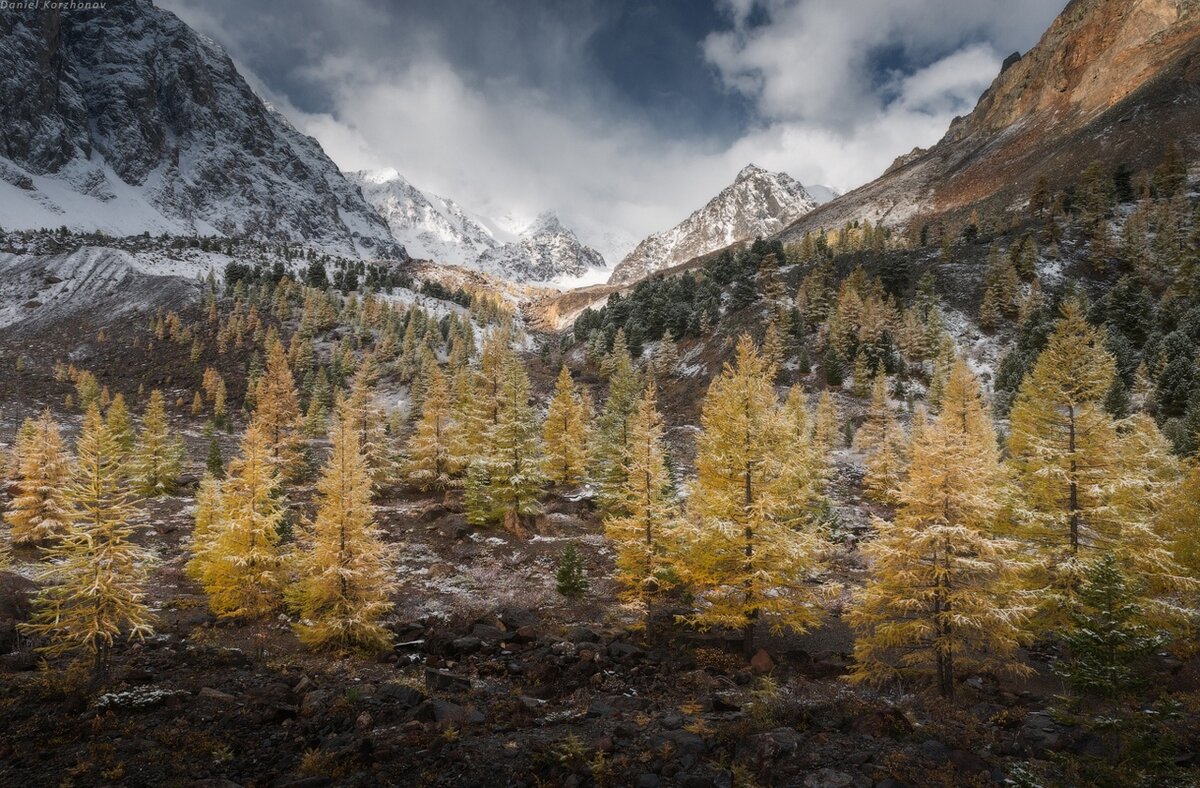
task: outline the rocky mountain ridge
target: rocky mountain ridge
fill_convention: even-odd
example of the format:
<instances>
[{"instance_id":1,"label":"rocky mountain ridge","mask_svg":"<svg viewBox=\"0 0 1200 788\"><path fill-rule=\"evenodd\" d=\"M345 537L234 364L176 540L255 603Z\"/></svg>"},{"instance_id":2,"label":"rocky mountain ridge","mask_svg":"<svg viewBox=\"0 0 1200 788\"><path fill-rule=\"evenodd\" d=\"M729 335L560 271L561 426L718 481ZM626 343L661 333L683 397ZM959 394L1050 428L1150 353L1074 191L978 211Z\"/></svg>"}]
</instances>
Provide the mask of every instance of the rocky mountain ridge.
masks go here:
<instances>
[{"instance_id":1,"label":"rocky mountain ridge","mask_svg":"<svg viewBox=\"0 0 1200 788\"><path fill-rule=\"evenodd\" d=\"M148 0L129 0L99 9L14 11L0 15L0 145L0 214L7 229L67 226L72 229L113 234L227 235L300 243L335 254L372 258L406 258L381 219L313 139L300 133L256 95L221 48Z\"/></svg>"},{"instance_id":2,"label":"rocky mountain ridge","mask_svg":"<svg viewBox=\"0 0 1200 788\"><path fill-rule=\"evenodd\" d=\"M937 145L899 156L882 176L797 219L780 237L786 242L798 239L806 230L831 229L863 218L899 229L911 223L963 225L972 212L1020 211L1043 177L1050 183L1073 182L1093 160L1134 170L1155 166L1171 140L1194 152L1197 143L1191 135L1200 116L1200 4L1194 0L1072 0L1029 53L1009 57L972 112L955 120Z\"/></svg>"}]
</instances>

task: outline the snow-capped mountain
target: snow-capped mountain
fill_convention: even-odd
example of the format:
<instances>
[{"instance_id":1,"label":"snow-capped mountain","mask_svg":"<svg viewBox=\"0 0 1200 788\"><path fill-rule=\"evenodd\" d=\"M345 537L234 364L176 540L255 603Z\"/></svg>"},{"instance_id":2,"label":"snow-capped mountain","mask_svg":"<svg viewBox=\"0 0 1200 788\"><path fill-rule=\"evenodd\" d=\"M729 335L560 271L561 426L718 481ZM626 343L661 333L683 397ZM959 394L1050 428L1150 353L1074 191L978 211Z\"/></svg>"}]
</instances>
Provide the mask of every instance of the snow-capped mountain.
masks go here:
<instances>
[{"instance_id":1,"label":"snow-capped mountain","mask_svg":"<svg viewBox=\"0 0 1200 788\"><path fill-rule=\"evenodd\" d=\"M593 280L606 277L605 261L599 253L582 242L574 232L566 228L554 212L545 212L532 219L512 212L489 218L468 210L453 200L419 189L393 169L351 173L346 177L360 187L365 198L385 220L394 238L415 258L461 266L515 282L533 282L551 284L573 280L597 272Z\"/></svg>"},{"instance_id":2,"label":"snow-capped mountain","mask_svg":"<svg viewBox=\"0 0 1200 788\"><path fill-rule=\"evenodd\" d=\"M93 9L33 10L0 14L0 210L0 224L7 228L66 227L112 234L219 234L304 243L336 254L404 259L404 251L392 238L385 223L312 138L305 137L255 95L224 50L148 0L129 0Z\"/></svg>"},{"instance_id":3,"label":"snow-capped mountain","mask_svg":"<svg viewBox=\"0 0 1200 788\"><path fill-rule=\"evenodd\" d=\"M495 224L466 210L453 200L422 191L410 183L394 169L349 173L348 179L359 186L365 198L385 220L393 236L414 258L431 260L471 267L482 253L509 241L516 240L516 236L500 230Z\"/></svg>"},{"instance_id":4,"label":"snow-capped mountain","mask_svg":"<svg viewBox=\"0 0 1200 788\"><path fill-rule=\"evenodd\" d=\"M815 208L819 203L800 183L785 173L773 173L752 164L742 169L732 184L678 225L647 237L613 269L610 284L626 284L634 282L650 274L735 243L778 232L796 219Z\"/></svg>"},{"instance_id":5,"label":"snow-capped mountain","mask_svg":"<svg viewBox=\"0 0 1200 788\"><path fill-rule=\"evenodd\" d=\"M518 239L483 252L472 267L484 272L515 281L551 283L555 280L580 277L594 269L604 269L605 263L600 253L582 243L575 233L564 227L554 212L545 212L523 231Z\"/></svg>"}]
</instances>

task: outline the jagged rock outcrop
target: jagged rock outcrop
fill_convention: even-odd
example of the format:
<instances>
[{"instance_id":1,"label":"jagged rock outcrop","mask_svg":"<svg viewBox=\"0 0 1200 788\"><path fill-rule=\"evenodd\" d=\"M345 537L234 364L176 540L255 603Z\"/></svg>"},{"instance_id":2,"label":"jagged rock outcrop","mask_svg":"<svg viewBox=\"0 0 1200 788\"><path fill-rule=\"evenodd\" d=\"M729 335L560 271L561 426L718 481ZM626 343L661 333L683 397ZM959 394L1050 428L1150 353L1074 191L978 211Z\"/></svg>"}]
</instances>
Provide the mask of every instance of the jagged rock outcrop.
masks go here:
<instances>
[{"instance_id":1,"label":"jagged rock outcrop","mask_svg":"<svg viewBox=\"0 0 1200 788\"><path fill-rule=\"evenodd\" d=\"M740 172L733 183L678 225L650 236L643 241L615 267L609 282L613 284L629 284L656 272L735 243L778 232L795 220L817 207L818 203L800 183L785 173L772 173L751 163Z\"/></svg>"},{"instance_id":2,"label":"jagged rock outcrop","mask_svg":"<svg viewBox=\"0 0 1200 788\"><path fill-rule=\"evenodd\" d=\"M33 9L0 13L0 217L6 228L68 227L125 236L138 233L219 234L304 243L341 255L404 258L383 221L313 139L302 135L255 95L221 48L148 0L120 0L95 10Z\"/></svg>"},{"instance_id":3,"label":"jagged rock outcrop","mask_svg":"<svg viewBox=\"0 0 1200 788\"><path fill-rule=\"evenodd\" d=\"M1200 120L1200 3L1195 0L1072 0L1029 53L1006 59L1003 69L969 115L956 119L936 146L901 156L881 177L799 218L780 237L793 241L808 230L839 227L849 221L866 219L896 227L918 222L961 224L975 208L985 212L1021 209L1041 177L1059 187L1073 182L1093 159L1135 169L1155 167L1171 140L1195 151L1194 129Z\"/></svg>"}]
</instances>

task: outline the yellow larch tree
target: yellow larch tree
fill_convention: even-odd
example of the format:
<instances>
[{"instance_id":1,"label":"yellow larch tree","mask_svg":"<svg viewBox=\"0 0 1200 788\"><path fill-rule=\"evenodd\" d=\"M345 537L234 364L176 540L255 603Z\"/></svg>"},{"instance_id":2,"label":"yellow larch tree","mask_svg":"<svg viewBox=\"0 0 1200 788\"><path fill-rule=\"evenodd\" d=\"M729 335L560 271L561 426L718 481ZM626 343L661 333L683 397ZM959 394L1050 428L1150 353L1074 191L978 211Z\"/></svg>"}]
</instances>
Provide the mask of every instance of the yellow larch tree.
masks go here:
<instances>
[{"instance_id":1,"label":"yellow larch tree","mask_svg":"<svg viewBox=\"0 0 1200 788\"><path fill-rule=\"evenodd\" d=\"M358 432L360 448L366 460L373 487L377 491L384 486L395 470L394 458L389 444L383 412L375 398L374 385L378 376L378 369L373 357L368 354L361 361L352 380L348 396L340 403L339 418L348 419Z\"/></svg>"},{"instance_id":2,"label":"yellow larch tree","mask_svg":"<svg viewBox=\"0 0 1200 788\"><path fill-rule=\"evenodd\" d=\"M421 415L414 431L407 442L405 471L408 481L422 490L444 490L456 485L462 468L458 457L454 455L452 440L452 412L450 394L444 374L438 366L434 365L424 372L427 378L426 389L421 408Z\"/></svg>"},{"instance_id":3,"label":"yellow larch tree","mask_svg":"<svg viewBox=\"0 0 1200 788\"><path fill-rule=\"evenodd\" d=\"M1009 454L1019 489L1015 507L1018 531L1037 556L1029 582L1041 605L1035 626L1049 632L1068 622L1080 578L1091 561L1106 553L1114 553L1124 568L1146 579L1147 607L1158 607L1154 592L1184 581L1170 554L1170 542L1154 529L1153 519L1138 501L1151 492L1143 486L1151 473L1146 463L1153 459L1122 448L1126 439L1102 404L1115 374L1115 362L1104 346L1104 332L1088 324L1081 304L1071 299L1062 306L1062 316L1030 373L1021 384L1011 415Z\"/></svg>"},{"instance_id":4,"label":"yellow larch tree","mask_svg":"<svg viewBox=\"0 0 1200 788\"><path fill-rule=\"evenodd\" d=\"M270 437L263 427L252 421L242 438L240 456L230 463L229 474L223 485L220 519L210 525L210 534L203 539L196 554L200 580L209 598L210 609L220 617L252 619L261 617L279 608L284 580L284 560L279 545L279 527L285 513L276 495L280 482L278 470L272 461Z\"/></svg>"},{"instance_id":5,"label":"yellow larch tree","mask_svg":"<svg viewBox=\"0 0 1200 788\"><path fill-rule=\"evenodd\" d=\"M822 454L826 456L839 445L840 437L839 416L836 404L830 391L826 388L819 396L814 417L813 434L814 442Z\"/></svg>"},{"instance_id":6,"label":"yellow larch tree","mask_svg":"<svg viewBox=\"0 0 1200 788\"><path fill-rule=\"evenodd\" d=\"M671 535L679 516L663 443L664 423L658 411L656 387L652 381L647 386L629 426L630 444L626 501L622 507L625 514L606 518L604 522L605 535L613 544L616 554L616 577L621 586L621 598L640 618L644 627L649 627L653 614L652 603L663 582L668 563Z\"/></svg>"},{"instance_id":7,"label":"yellow larch tree","mask_svg":"<svg viewBox=\"0 0 1200 788\"><path fill-rule=\"evenodd\" d=\"M482 437L480 455L472 461L467 480L468 520L478 524L499 521L516 534L526 533L525 520L540 511L539 501L543 482L540 431L533 409L529 403L529 380L523 364L514 356L505 363L501 372L499 392L497 399L497 421Z\"/></svg>"},{"instance_id":8,"label":"yellow larch tree","mask_svg":"<svg viewBox=\"0 0 1200 788\"><path fill-rule=\"evenodd\" d=\"M1022 641L1024 620L1029 612L1013 589L1017 543L995 536L996 520L1002 510L1004 479L992 424L977 382L961 359L950 368L940 416L921 431L914 446L911 473L899 492L900 506L893 523L876 520L877 537L863 548L872 566L868 583L855 593L846 618L857 633L852 681L877 683L908 679L931 682L944 697L952 697L956 681L967 673L985 670L1023 671L1015 652Z\"/></svg>"},{"instance_id":9,"label":"yellow larch tree","mask_svg":"<svg viewBox=\"0 0 1200 788\"><path fill-rule=\"evenodd\" d=\"M113 435L122 453L127 456L134 446L134 432L130 415L123 394L119 392L112 398L106 412L106 426Z\"/></svg>"},{"instance_id":10,"label":"yellow larch tree","mask_svg":"<svg viewBox=\"0 0 1200 788\"><path fill-rule=\"evenodd\" d=\"M93 402L86 412L76 448L77 462L66 492L73 524L61 541L47 551L50 564L39 578L47 582L36 597L34 615L22 628L24 633L49 639L43 650L50 654L74 652L90 655L97 671L105 669L111 647L120 637L141 638L153 631L143 592L152 555L131 540L135 529L128 523L135 512L121 468L120 450L112 434L105 427L98 404Z\"/></svg>"},{"instance_id":11,"label":"yellow larch tree","mask_svg":"<svg viewBox=\"0 0 1200 788\"><path fill-rule=\"evenodd\" d=\"M315 649L381 650L390 644L390 634L381 621L393 607L388 596L391 586L391 564L381 532L375 527L369 468L358 442L358 430L346 420L336 419L331 432L332 452L318 483L319 506L315 520L302 536L302 547L295 562L298 579L288 592L288 602L301 620L295 627L302 642Z\"/></svg>"},{"instance_id":12,"label":"yellow larch tree","mask_svg":"<svg viewBox=\"0 0 1200 788\"><path fill-rule=\"evenodd\" d=\"M567 367L563 364L556 382L555 392L549 404L543 428L544 470L551 483L562 486L578 484L586 474L589 425L585 416L580 398Z\"/></svg>"},{"instance_id":13,"label":"yellow larch tree","mask_svg":"<svg viewBox=\"0 0 1200 788\"><path fill-rule=\"evenodd\" d=\"M813 528L795 523L794 501L800 479L790 470L795 441L773 388L774 369L762 359L749 336L743 335L737 344L736 357L711 384L702 408L702 430L697 443L697 475L689 502L689 532L680 540L685 546L678 568L696 592L696 610L684 619L700 628L723 627L741 630L747 657L753 652L756 626L765 622L774 630L806 631L820 620L819 592L811 581L821 568L823 547Z\"/></svg>"},{"instance_id":14,"label":"yellow larch tree","mask_svg":"<svg viewBox=\"0 0 1200 788\"><path fill-rule=\"evenodd\" d=\"M152 391L143 414L142 423L132 457L129 462L129 475L136 493L146 497L155 497L167 494L173 490L181 470L184 453L183 443L178 437L171 435L162 392L157 389Z\"/></svg>"},{"instance_id":15,"label":"yellow larch tree","mask_svg":"<svg viewBox=\"0 0 1200 788\"><path fill-rule=\"evenodd\" d=\"M1167 492L1163 507L1159 514L1158 529L1171 544L1174 561L1181 566L1186 574L1194 578L1200 578L1200 462L1194 458L1178 477L1174 484Z\"/></svg>"},{"instance_id":16,"label":"yellow larch tree","mask_svg":"<svg viewBox=\"0 0 1200 788\"><path fill-rule=\"evenodd\" d=\"M255 410L253 418L268 441L270 461L284 479L294 479L302 473L301 450L301 419L298 394L282 342L276 337L268 343L266 368L256 383L254 392Z\"/></svg>"},{"instance_id":17,"label":"yellow larch tree","mask_svg":"<svg viewBox=\"0 0 1200 788\"><path fill-rule=\"evenodd\" d=\"M779 484L781 493L790 496L790 507L780 516L798 528L806 528L824 500L827 467L825 451L815 440L814 417L808 407L806 393L800 385L793 385L789 390L781 412L783 449L781 449L789 459Z\"/></svg>"},{"instance_id":18,"label":"yellow larch tree","mask_svg":"<svg viewBox=\"0 0 1200 788\"><path fill-rule=\"evenodd\" d=\"M58 426L48 408L36 421L30 420L33 429L26 434L20 454L15 495L8 503L5 519L11 529L10 538L14 544L35 543L59 537L68 531L72 517L65 487L71 475L71 459L65 448Z\"/></svg>"},{"instance_id":19,"label":"yellow larch tree","mask_svg":"<svg viewBox=\"0 0 1200 788\"><path fill-rule=\"evenodd\" d=\"M895 423L895 417L888 403L886 380L884 374L876 374L871 387L871 399L865 420L855 433L853 440L853 448L868 455L882 445L888 430Z\"/></svg>"},{"instance_id":20,"label":"yellow larch tree","mask_svg":"<svg viewBox=\"0 0 1200 788\"><path fill-rule=\"evenodd\" d=\"M891 505L898 503L898 489L907 472L909 457L909 437L897 420L893 419L887 425L881 442L866 460L863 484L867 497L876 502Z\"/></svg>"},{"instance_id":21,"label":"yellow larch tree","mask_svg":"<svg viewBox=\"0 0 1200 788\"><path fill-rule=\"evenodd\" d=\"M222 490L222 480L210 474L206 474L200 481L197 492L193 517L193 532L191 548L191 556L186 565L186 572L193 580L201 581L204 575L206 562L211 554L211 548L224 522L224 508Z\"/></svg>"}]
</instances>

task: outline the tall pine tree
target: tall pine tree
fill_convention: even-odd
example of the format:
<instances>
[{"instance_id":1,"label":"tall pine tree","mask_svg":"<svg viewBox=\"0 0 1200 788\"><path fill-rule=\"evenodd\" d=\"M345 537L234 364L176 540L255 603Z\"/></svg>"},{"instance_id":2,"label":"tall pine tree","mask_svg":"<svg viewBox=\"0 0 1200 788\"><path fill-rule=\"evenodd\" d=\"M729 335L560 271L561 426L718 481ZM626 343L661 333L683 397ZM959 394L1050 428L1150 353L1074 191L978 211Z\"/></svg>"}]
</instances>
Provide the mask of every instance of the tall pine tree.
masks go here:
<instances>
[{"instance_id":1,"label":"tall pine tree","mask_svg":"<svg viewBox=\"0 0 1200 788\"><path fill-rule=\"evenodd\" d=\"M944 697L953 696L956 682L965 672L998 669L1021 671L1015 650L1021 642L1025 610L1012 594L1014 542L995 537L994 528L1003 503L1003 480L994 431L976 380L960 359L950 370L940 417L920 431L914 446L910 478L899 489L900 508L893 523L876 520L878 535L864 550L873 565L867 585L856 592L847 620L858 631L852 680L878 682L911 677L932 682Z\"/></svg>"},{"instance_id":2,"label":"tall pine tree","mask_svg":"<svg viewBox=\"0 0 1200 788\"><path fill-rule=\"evenodd\" d=\"M315 520L303 539L304 545L297 561L298 581L288 592L289 602L301 620L296 627L301 640L312 648L377 650L387 647L391 637L381 620L393 607L387 595L392 585L390 564L380 531L374 525L369 468L358 441L358 430L348 420L337 420L331 434L332 452L318 483L319 507Z\"/></svg>"},{"instance_id":3,"label":"tall pine tree","mask_svg":"<svg viewBox=\"0 0 1200 788\"><path fill-rule=\"evenodd\" d=\"M5 519L11 529L11 541L16 544L36 543L61 536L68 531L71 519L70 507L66 495L65 485L71 475L71 460L67 453L57 424L47 408L36 421L31 421L32 429L24 441L17 469L18 478L15 494L8 504Z\"/></svg>"},{"instance_id":4,"label":"tall pine tree","mask_svg":"<svg viewBox=\"0 0 1200 788\"><path fill-rule=\"evenodd\" d=\"M121 636L141 638L152 631L144 590L151 555L131 540L134 530L129 521L135 512L122 471L119 444L103 423L98 404L92 403L86 412L77 446L76 468L66 492L71 509L72 526L62 540L47 552L51 563L41 577L50 582L36 596L34 617L22 629L28 634L50 639L43 650L51 654L74 652L90 655L97 671L105 669L112 646Z\"/></svg>"},{"instance_id":5,"label":"tall pine tree","mask_svg":"<svg viewBox=\"0 0 1200 788\"><path fill-rule=\"evenodd\" d=\"M743 334L736 347L736 357L711 384L703 406L702 430L697 443L697 477L690 501L690 532L683 538L687 547L679 566L697 593L697 610L686 619L701 628L717 626L741 630L747 656L753 653L755 630L761 622L776 630L806 631L819 620L818 594L811 580L821 567L822 543L812 527L796 526L793 506L798 480L791 470L793 441L772 384L774 369L762 359L750 338Z\"/></svg>"},{"instance_id":6,"label":"tall pine tree","mask_svg":"<svg viewBox=\"0 0 1200 788\"><path fill-rule=\"evenodd\" d=\"M640 618L647 629L652 618L652 603L665 578L672 531L678 520L678 509L674 496L663 443L663 421L657 409L656 386L651 382L646 388L638 408L630 424L630 461L625 502L621 508L628 514L606 518L604 525L606 537L613 543L616 554L616 576L621 586L621 598Z\"/></svg>"}]
</instances>

